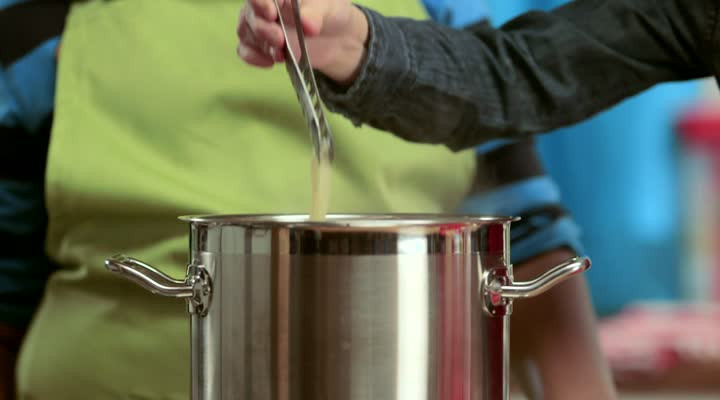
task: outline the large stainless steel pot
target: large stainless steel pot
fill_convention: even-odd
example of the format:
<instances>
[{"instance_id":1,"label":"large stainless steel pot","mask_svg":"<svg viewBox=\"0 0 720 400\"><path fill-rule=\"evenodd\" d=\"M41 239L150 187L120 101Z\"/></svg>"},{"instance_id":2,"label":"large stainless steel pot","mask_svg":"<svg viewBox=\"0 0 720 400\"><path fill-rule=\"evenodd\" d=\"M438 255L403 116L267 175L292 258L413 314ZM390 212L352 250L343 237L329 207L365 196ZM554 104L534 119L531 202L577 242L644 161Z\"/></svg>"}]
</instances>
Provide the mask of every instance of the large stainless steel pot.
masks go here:
<instances>
[{"instance_id":1,"label":"large stainless steel pot","mask_svg":"<svg viewBox=\"0 0 720 400\"><path fill-rule=\"evenodd\" d=\"M495 400L508 398L509 317L514 299L536 296L563 280L590 267L588 258L571 259L531 282L513 282L509 235L512 218L458 217L432 215L331 216L323 223L308 222L305 216L206 216L182 218L190 224L190 259L185 280L176 280L137 260L119 255L106 261L107 268L160 295L187 299L191 316L192 400Z\"/></svg>"}]
</instances>

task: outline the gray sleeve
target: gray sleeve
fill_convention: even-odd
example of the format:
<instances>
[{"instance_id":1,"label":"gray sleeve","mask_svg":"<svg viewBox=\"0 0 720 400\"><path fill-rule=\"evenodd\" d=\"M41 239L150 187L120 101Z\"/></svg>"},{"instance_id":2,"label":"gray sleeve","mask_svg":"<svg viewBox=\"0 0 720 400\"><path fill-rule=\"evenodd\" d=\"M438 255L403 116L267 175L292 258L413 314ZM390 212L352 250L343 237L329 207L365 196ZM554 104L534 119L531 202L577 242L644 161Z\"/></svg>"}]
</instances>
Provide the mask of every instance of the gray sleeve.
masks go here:
<instances>
[{"instance_id":1,"label":"gray sleeve","mask_svg":"<svg viewBox=\"0 0 720 400\"><path fill-rule=\"evenodd\" d=\"M365 123L412 141L444 144L455 150L471 147L495 138L519 137L544 132L578 122L658 83L710 76L717 67L718 49L711 37L715 34L719 0L577 0L550 12L529 12L496 29L484 23L462 30L455 30L433 22L384 17L364 8L370 24L368 55L359 77L349 89L337 88L324 78L320 79L323 98L330 109L342 113L357 124Z\"/></svg>"}]
</instances>

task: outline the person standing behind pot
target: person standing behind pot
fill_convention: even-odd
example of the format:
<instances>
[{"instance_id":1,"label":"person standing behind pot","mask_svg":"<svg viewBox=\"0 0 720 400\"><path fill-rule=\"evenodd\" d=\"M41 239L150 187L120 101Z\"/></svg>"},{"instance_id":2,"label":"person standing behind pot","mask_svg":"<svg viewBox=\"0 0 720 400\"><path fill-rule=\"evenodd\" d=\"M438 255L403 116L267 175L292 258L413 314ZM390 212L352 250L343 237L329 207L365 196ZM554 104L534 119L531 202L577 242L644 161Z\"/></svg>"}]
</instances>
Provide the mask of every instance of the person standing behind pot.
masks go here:
<instances>
[{"instance_id":1,"label":"person standing behind pot","mask_svg":"<svg viewBox=\"0 0 720 400\"><path fill-rule=\"evenodd\" d=\"M47 191L50 220L48 246L51 257L63 267L52 276L36 319L23 346L18 369L19 399L138 398L188 399L189 359L187 317L183 304L159 299L103 270L103 259L123 251L166 268L177 276L184 276L187 246L186 225L176 221L177 215L203 213L295 213L309 210L309 139L294 93L284 70L265 73L245 69L239 79L233 57L225 51L233 45L222 22L233 23L237 6L234 1L194 2L125 0L84 2L74 5L63 38L63 51L58 78L53 141L48 160ZM475 151L454 154L442 147L411 144L367 128L358 129L340 117L330 117L338 147L333 179L333 209L351 212L449 212L457 209L470 189L476 170ZM415 0L369 0L364 3L395 15L425 17L422 5ZM572 238L555 243L557 252L529 255L525 264L549 265L548 257L565 257ZM502 196L472 197L476 211L498 199L515 198L510 191ZM511 182L538 177L539 169ZM490 190L485 179L477 179L479 190ZM551 206L557 200L546 196L538 202ZM566 290L583 290L579 280ZM506 154L487 151L483 157ZM184 43L181 48L167 43Z\"/></svg>"}]
</instances>

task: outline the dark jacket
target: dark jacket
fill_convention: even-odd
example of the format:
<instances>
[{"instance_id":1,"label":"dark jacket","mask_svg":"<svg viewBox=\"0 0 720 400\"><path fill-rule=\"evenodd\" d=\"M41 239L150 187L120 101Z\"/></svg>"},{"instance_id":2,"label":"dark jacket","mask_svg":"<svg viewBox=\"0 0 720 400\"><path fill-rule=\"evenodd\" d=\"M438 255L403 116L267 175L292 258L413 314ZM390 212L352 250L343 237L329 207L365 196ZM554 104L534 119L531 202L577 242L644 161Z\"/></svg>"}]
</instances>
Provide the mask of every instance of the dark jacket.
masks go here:
<instances>
[{"instance_id":1,"label":"dark jacket","mask_svg":"<svg viewBox=\"0 0 720 400\"><path fill-rule=\"evenodd\" d=\"M660 82L694 79L717 74L720 69L720 33L718 29L718 8L720 0L578 0L549 12L529 12L496 29L487 24L479 24L464 30L451 29L432 22L384 17L365 9L370 23L368 57L358 78L349 89L335 87L327 80L321 79L323 97L330 109L339 111L357 123L366 123L412 141L444 144L455 150L471 147L495 138L524 136L544 132L580 121Z\"/></svg>"}]
</instances>

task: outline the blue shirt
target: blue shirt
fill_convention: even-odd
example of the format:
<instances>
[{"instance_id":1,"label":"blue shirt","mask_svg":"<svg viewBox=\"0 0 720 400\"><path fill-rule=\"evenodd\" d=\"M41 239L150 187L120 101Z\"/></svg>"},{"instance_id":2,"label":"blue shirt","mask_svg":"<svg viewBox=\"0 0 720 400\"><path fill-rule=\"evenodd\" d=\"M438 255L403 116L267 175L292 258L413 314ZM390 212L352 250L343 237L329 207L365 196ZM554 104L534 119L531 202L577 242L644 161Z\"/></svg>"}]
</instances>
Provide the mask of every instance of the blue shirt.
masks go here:
<instances>
[{"instance_id":1,"label":"blue shirt","mask_svg":"<svg viewBox=\"0 0 720 400\"><path fill-rule=\"evenodd\" d=\"M59 38L50 34L39 36L36 43L26 40L9 42L18 46L29 45L30 49L16 57L17 49L0 48L0 60L7 60L0 64L0 136L7 142L0 151L3 160L12 159L1 164L0 177L0 270L0 322L24 326L29 322L42 296L47 278L53 267L45 253L45 239L47 220L44 198L44 163L46 156L50 122L54 104L55 73L56 69L55 54ZM54 12L64 13L56 4L40 6L36 9L28 0L0 0L0 23L12 29L11 24L16 24L22 35L24 27L32 24L31 18L35 13L50 12L47 7L53 7ZM24 171L32 165L34 172ZM64 15L57 16L64 21Z\"/></svg>"},{"instance_id":2,"label":"blue shirt","mask_svg":"<svg viewBox=\"0 0 720 400\"><path fill-rule=\"evenodd\" d=\"M488 9L484 0L422 0L426 9L433 20L449 26L458 27L463 27L488 18Z\"/></svg>"}]
</instances>

